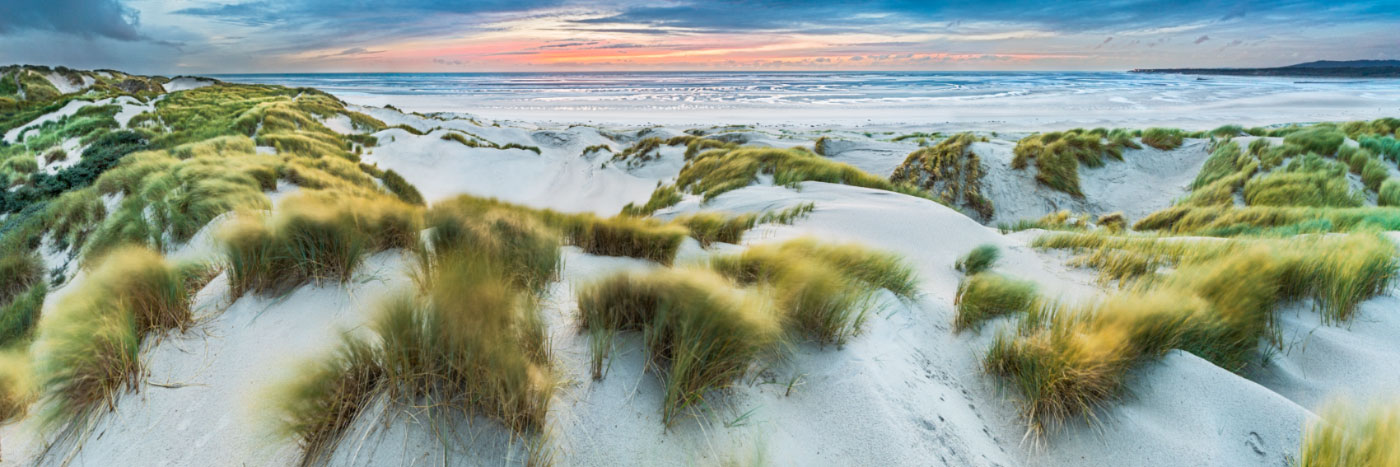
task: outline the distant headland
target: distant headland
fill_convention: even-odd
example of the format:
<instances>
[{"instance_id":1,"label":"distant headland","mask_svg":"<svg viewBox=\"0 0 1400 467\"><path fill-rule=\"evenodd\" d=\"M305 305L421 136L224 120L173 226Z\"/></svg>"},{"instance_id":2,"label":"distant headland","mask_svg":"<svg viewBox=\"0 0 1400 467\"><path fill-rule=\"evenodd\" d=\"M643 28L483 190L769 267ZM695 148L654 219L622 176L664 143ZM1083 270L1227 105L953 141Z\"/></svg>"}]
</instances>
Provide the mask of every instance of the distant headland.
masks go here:
<instances>
[{"instance_id":1,"label":"distant headland","mask_svg":"<svg viewBox=\"0 0 1400 467\"><path fill-rule=\"evenodd\" d=\"M1316 61L1281 67L1265 68L1177 68L1155 69L1134 69L1129 71L1135 73L1163 73L1209 75L1256 76L1305 77L1352 78L1400 78L1400 60L1354 60L1350 61Z\"/></svg>"}]
</instances>

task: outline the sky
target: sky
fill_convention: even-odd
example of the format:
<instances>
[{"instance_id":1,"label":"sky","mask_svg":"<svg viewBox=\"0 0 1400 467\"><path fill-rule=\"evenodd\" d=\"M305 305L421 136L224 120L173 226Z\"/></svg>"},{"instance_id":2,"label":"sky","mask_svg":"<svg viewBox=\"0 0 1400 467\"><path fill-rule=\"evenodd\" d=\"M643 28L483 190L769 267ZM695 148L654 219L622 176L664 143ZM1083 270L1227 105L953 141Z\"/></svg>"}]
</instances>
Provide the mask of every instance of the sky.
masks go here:
<instances>
[{"instance_id":1,"label":"sky","mask_svg":"<svg viewBox=\"0 0 1400 467\"><path fill-rule=\"evenodd\" d=\"M0 63L24 63L166 75L274 72L482 72L507 71L760 70L1117 70L1147 67L1235 67L1278 66L1314 60L1400 59L1400 0L1345 2L1314 0L1232 1L1202 0L1155 1L1103 0L1069 2L1010 0L955 1L681 0L619 1L557 0L0 0Z\"/></svg>"}]
</instances>

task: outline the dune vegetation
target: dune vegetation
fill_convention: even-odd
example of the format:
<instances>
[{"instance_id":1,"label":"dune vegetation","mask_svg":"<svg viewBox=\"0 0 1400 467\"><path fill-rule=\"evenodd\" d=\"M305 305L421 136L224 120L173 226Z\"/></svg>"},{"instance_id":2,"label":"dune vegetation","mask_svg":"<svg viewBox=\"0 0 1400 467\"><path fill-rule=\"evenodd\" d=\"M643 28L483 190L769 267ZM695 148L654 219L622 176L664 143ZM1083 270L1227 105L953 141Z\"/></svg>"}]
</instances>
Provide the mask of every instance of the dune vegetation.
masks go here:
<instances>
[{"instance_id":1,"label":"dune vegetation","mask_svg":"<svg viewBox=\"0 0 1400 467\"><path fill-rule=\"evenodd\" d=\"M1037 169L1036 181L1050 188L1076 196L1082 196L1078 172L1079 166L1102 167L1107 159L1122 161L1124 148L1141 149L1140 145L1132 139L1133 134L1123 130L1108 130L1100 128L1091 130L1076 129L1063 132L1038 133L1024 138L1017 142L1011 167L1015 169L1025 169L1033 160Z\"/></svg>"},{"instance_id":2,"label":"dune vegetation","mask_svg":"<svg viewBox=\"0 0 1400 467\"><path fill-rule=\"evenodd\" d=\"M909 154L901 165L896 168L890 178L891 183L917 186L930 193L936 193L942 203L951 206L965 206L984 218L990 218L995 211L991 201L981 194L981 179L986 171L978 155L969 150L969 146L980 139L970 133L959 133L933 146L919 149Z\"/></svg>"},{"instance_id":3,"label":"dune vegetation","mask_svg":"<svg viewBox=\"0 0 1400 467\"><path fill-rule=\"evenodd\" d=\"M1342 466L1379 467L1400 465L1400 403L1377 403L1370 407L1361 407L1343 402L1334 402L1322 411L1321 418L1310 423L1302 443L1297 465L1304 467L1323 467Z\"/></svg>"},{"instance_id":4,"label":"dune vegetation","mask_svg":"<svg viewBox=\"0 0 1400 467\"><path fill-rule=\"evenodd\" d=\"M677 177L676 185L677 189L702 196L706 201L726 192L745 187L757 181L759 174L773 175L773 184L791 186L804 181L818 181L891 191L922 197L929 197L921 190L909 185L895 183L867 173L847 164L834 162L802 149L752 148L707 150L688 160Z\"/></svg>"}]
</instances>

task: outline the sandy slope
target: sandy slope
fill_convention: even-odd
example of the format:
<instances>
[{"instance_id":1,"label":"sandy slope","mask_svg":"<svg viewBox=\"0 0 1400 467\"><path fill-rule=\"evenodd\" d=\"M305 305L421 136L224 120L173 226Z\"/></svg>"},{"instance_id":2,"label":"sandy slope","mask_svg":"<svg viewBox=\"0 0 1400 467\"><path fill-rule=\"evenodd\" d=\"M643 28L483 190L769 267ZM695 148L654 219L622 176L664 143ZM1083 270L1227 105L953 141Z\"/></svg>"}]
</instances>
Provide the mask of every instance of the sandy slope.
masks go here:
<instances>
[{"instance_id":1,"label":"sandy slope","mask_svg":"<svg viewBox=\"0 0 1400 467\"><path fill-rule=\"evenodd\" d=\"M559 465L707 465L761 461L782 465L1281 465L1296 451L1304 423L1319 404L1340 391L1370 397L1400 390L1400 371L1392 364L1400 353L1395 294L1366 302L1357 320L1347 327L1323 326L1305 304L1280 314L1287 348L1250 379L1226 372L1192 355L1175 352L1133 374L1130 397L1104 412L1100 428L1074 423L1039 446L1026 440L1013 398L979 369L983 351L1001 320L979 333L952 333L953 299L960 276L950 264L979 244L996 244L1005 252L998 271L1037 282L1073 301L1101 295L1091 272L1065 267L1062 256L1028 248L1038 231L1002 234L938 203L882 191L807 181L794 189L763 183L726 193L703 205L695 196L656 214L663 218L701 210L757 212L814 202L815 212L790 226L766 225L746 233L743 244L758 244L811 235L831 242L855 242L901 254L920 272L922 294L908 303L885 293L883 312L844 348L804 345L667 431L660 422L661 382L643 369L645 355L636 336L621 337L606 378L596 382L588 375L588 338L577 331L575 291L609 272L661 267L643 260L592 256L566 247L564 277L551 288L545 308L552 348L567 384L550 411L549 450ZM77 451L69 437L41 457L47 438L29 421L0 428L5 463L95 465L286 465L296 462L295 443L268 438L263 390L297 371L298 361L326 354L340 333L364 324L378 299L407 283L405 257L390 251L373 257L347 286L305 286L280 297L229 297L223 275L199 293L193 329L149 340L141 354L149 369L138 392L123 396L115 412L103 415ZM672 179L681 166L679 148L664 149L659 160L637 166L606 163L610 155L579 156L585 146L609 143L616 151L645 136L679 134L680 130L602 129L584 126L552 127L422 117L366 107L377 118L431 132L420 137L398 128L377 132L380 142L363 160L400 173L432 201L465 192L542 207L611 215L628 202L643 202L659 181ZM1059 209L1139 215L1170 203L1205 158L1204 141L1192 141L1180 149L1127 151L1124 161L1081 171L1086 198L1079 200L1035 186L1032 172L1006 168L1013 143L996 139L973 147L989 166L987 191L998 207L997 221L1037 216ZM527 446L488 420L433 425L424 413L377 404L336 450L335 465L496 465L522 462ZM829 156L886 175L913 145L859 138L850 134ZM440 138L447 129L464 130L492 142L538 146L542 152L472 148ZM749 143L777 146L811 145L812 137L761 129L738 137ZM209 258L218 252L210 236L217 222L170 255L179 259ZM738 246L720 244L707 251L688 240L678 262L694 262ZM347 122L331 118L330 128L352 132Z\"/></svg>"}]
</instances>

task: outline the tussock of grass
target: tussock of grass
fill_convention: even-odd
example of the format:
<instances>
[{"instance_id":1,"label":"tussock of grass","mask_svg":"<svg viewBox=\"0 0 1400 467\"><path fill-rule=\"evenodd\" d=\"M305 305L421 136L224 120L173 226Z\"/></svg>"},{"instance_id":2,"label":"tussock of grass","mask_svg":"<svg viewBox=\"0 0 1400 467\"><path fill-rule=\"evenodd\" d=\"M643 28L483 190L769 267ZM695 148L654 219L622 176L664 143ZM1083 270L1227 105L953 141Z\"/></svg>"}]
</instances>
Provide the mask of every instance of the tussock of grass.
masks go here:
<instances>
[{"instance_id":1,"label":"tussock of grass","mask_svg":"<svg viewBox=\"0 0 1400 467\"><path fill-rule=\"evenodd\" d=\"M1400 178L1392 178L1387 179L1380 187L1378 193L1377 204L1380 206L1400 206Z\"/></svg>"},{"instance_id":2,"label":"tussock of grass","mask_svg":"<svg viewBox=\"0 0 1400 467\"><path fill-rule=\"evenodd\" d=\"M1102 167L1106 158L1122 161L1122 149L1127 148L1140 149L1128 133L1118 130L1111 132L1101 129L1089 131L1077 129L1064 132L1040 133L1021 139L1014 150L1012 168L1023 169L1034 159L1037 169L1037 181L1053 189L1081 197L1077 167L1081 164L1091 167Z\"/></svg>"},{"instance_id":3,"label":"tussock of grass","mask_svg":"<svg viewBox=\"0 0 1400 467\"><path fill-rule=\"evenodd\" d=\"M28 337L36 325L48 291L47 285L41 280L32 285L25 291L15 296L7 303L0 305L0 347L19 342Z\"/></svg>"},{"instance_id":4,"label":"tussock of grass","mask_svg":"<svg viewBox=\"0 0 1400 467\"><path fill-rule=\"evenodd\" d=\"M416 207L388 198L346 198L324 193L311 192L286 199L272 217L254 213L243 213L221 233L228 263L232 293L235 297L249 291L266 293L275 292L307 282L348 281L361 261L371 252L393 248L414 248L422 223L421 212Z\"/></svg>"},{"instance_id":5,"label":"tussock of grass","mask_svg":"<svg viewBox=\"0 0 1400 467\"><path fill-rule=\"evenodd\" d=\"M50 424L62 424L79 420L103 407L112 408L122 388L134 389L140 366L137 354L141 338L148 332L185 328L191 321L188 296L180 272L157 254L145 249L128 247L107 254L79 288L67 294L41 322L33 351L38 378L44 391L45 420Z\"/></svg>"},{"instance_id":6,"label":"tussock of grass","mask_svg":"<svg viewBox=\"0 0 1400 467\"><path fill-rule=\"evenodd\" d=\"M968 206L984 218L990 218L995 211L991 201L981 194L981 179L985 171L978 156L967 148L979 139L970 133L960 133L941 142L937 146L923 148L910 153L902 164L896 168L890 178L891 183L916 185L931 193L938 193L943 204Z\"/></svg>"},{"instance_id":7,"label":"tussock of grass","mask_svg":"<svg viewBox=\"0 0 1400 467\"><path fill-rule=\"evenodd\" d=\"M1312 232L1344 232L1372 230L1400 230L1400 208L1390 207L1329 208L1256 206L1242 208L1224 207L1193 207L1177 206L1152 213L1134 224L1134 229L1141 231L1159 231L1172 233L1217 236L1262 235L1278 236Z\"/></svg>"},{"instance_id":8,"label":"tussock of grass","mask_svg":"<svg viewBox=\"0 0 1400 467\"><path fill-rule=\"evenodd\" d=\"M1005 233L1033 229L1056 230L1083 230L1088 228L1092 222L1091 216L1086 213L1075 214L1067 210L1055 211L1035 220L1024 219L1012 224L1001 224L998 229Z\"/></svg>"},{"instance_id":9,"label":"tussock of grass","mask_svg":"<svg viewBox=\"0 0 1400 467\"><path fill-rule=\"evenodd\" d=\"M963 272L969 276L978 274L992 267L1000 256L1000 251L994 244L985 244L977 247L972 250L966 255L955 262L954 266L956 270Z\"/></svg>"},{"instance_id":10,"label":"tussock of grass","mask_svg":"<svg viewBox=\"0 0 1400 467\"><path fill-rule=\"evenodd\" d=\"M39 394L34 375L30 356L22 349L0 350L0 425L23 418L28 412L29 407L37 400Z\"/></svg>"},{"instance_id":11,"label":"tussock of grass","mask_svg":"<svg viewBox=\"0 0 1400 467\"><path fill-rule=\"evenodd\" d=\"M652 219L623 216L602 218L589 214L568 214L549 210L535 209L511 204L492 199L485 199L464 195L435 204L433 209L448 208L463 212L478 213L499 209L516 211L536 218L546 226L559 232L567 243L577 246L590 254L610 256L626 256L651 260L666 264L670 264L688 232L683 226L668 224Z\"/></svg>"},{"instance_id":12,"label":"tussock of grass","mask_svg":"<svg viewBox=\"0 0 1400 467\"><path fill-rule=\"evenodd\" d=\"M1346 134L1329 127L1317 126L1294 132L1284 137L1284 143L1297 145L1308 151L1316 153L1320 155L1329 156L1336 154L1338 149L1346 139Z\"/></svg>"},{"instance_id":13,"label":"tussock of grass","mask_svg":"<svg viewBox=\"0 0 1400 467\"><path fill-rule=\"evenodd\" d=\"M1360 408L1344 402L1334 402L1323 408L1320 419L1309 422L1302 444L1298 463L1299 467L1339 467L1344 466L1367 467L1392 467L1400 464L1400 403L1379 403L1370 407Z\"/></svg>"},{"instance_id":14,"label":"tussock of grass","mask_svg":"<svg viewBox=\"0 0 1400 467\"><path fill-rule=\"evenodd\" d=\"M386 189L393 194L406 203L417 205L423 205L424 201L423 197L415 187L404 179L401 175L391 169L383 172L380 177Z\"/></svg>"},{"instance_id":15,"label":"tussock of grass","mask_svg":"<svg viewBox=\"0 0 1400 467\"><path fill-rule=\"evenodd\" d=\"M715 150L703 152L688 162L679 174L676 185L680 189L701 195L707 200L725 192L745 187L755 182L760 173L772 174L776 185L792 186L803 181L817 181L851 185L926 197L920 190L908 186L895 184L846 164L833 162L822 157L804 150L764 148L739 148L728 150Z\"/></svg>"},{"instance_id":16,"label":"tussock of grass","mask_svg":"<svg viewBox=\"0 0 1400 467\"><path fill-rule=\"evenodd\" d=\"M1344 176L1329 174L1322 172L1285 172L1271 174L1251 179L1244 187L1244 198L1247 205L1254 206L1302 206L1325 207L1358 207L1364 205L1364 198L1357 193L1352 193L1349 183Z\"/></svg>"},{"instance_id":17,"label":"tussock of grass","mask_svg":"<svg viewBox=\"0 0 1400 467\"><path fill-rule=\"evenodd\" d=\"M1183 144L1185 133L1178 129L1158 128L1154 127L1143 130L1141 137L1142 143L1160 150L1174 150Z\"/></svg>"},{"instance_id":18,"label":"tussock of grass","mask_svg":"<svg viewBox=\"0 0 1400 467\"><path fill-rule=\"evenodd\" d=\"M629 202L622 210L622 215L635 216L647 216L662 208L673 206L681 201L683 197L681 193L672 185L664 185L656 188L651 195L648 201L643 205L639 207Z\"/></svg>"},{"instance_id":19,"label":"tussock of grass","mask_svg":"<svg viewBox=\"0 0 1400 467\"><path fill-rule=\"evenodd\" d=\"M35 284L41 282L44 274L42 260L33 252L16 250L9 251L0 251L0 306L7 304L27 291Z\"/></svg>"},{"instance_id":20,"label":"tussock of grass","mask_svg":"<svg viewBox=\"0 0 1400 467\"><path fill-rule=\"evenodd\" d=\"M781 318L759 299L733 289L728 281L708 270L665 270L646 274L622 273L608 277L582 290L578 298L581 326L591 334L593 354L592 369L595 378L601 378L612 346L612 336L621 331L641 331L654 368L665 375L665 394L663 402L663 422L669 425L686 409L704 402L708 393L727 387L748 373L760 357L775 350L782 336Z\"/></svg>"},{"instance_id":21,"label":"tussock of grass","mask_svg":"<svg viewBox=\"0 0 1400 467\"><path fill-rule=\"evenodd\" d=\"M727 215L723 213L713 212L700 212L678 217L672 221L686 227L690 232L690 236L698 241L702 247L707 247L716 242L736 244L740 242L744 233L756 225L758 218L756 214Z\"/></svg>"},{"instance_id":22,"label":"tussock of grass","mask_svg":"<svg viewBox=\"0 0 1400 467\"><path fill-rule=\"evenodd\" d=\"M1175 348L1191 352L1230 371L1242 371L1256 358L1260 340L1276 341L1273 311L1281 303L1311 298L1329 323L1346 321L1361 301L1381 293L1395 277L1395 247L1382 237L1363 234L1346 236L1224 242L1083 234L1057 234L1035 241L1040 247L1116 250L1154 256L1177 269L1166 275L1144 275L1126 290L1095 304L1072 307L1048 306L1033 311L1017 333L998 336L984 361L988 371L1015 386L1025 398L1024 411L1032 432L1042 432L1077 416L1092 420L1096 409L1120 396L1127 370Z\"/></svg>"},{"instance_id":23,"label":"tussock of grass","mask_svg":"<svg viewBox=\"0 0 1400 467\"><path fill-rule=\"evenodd\" d=\"M1208 186L1218 180L1239 172L1246 168L1252 159L1242 152L1238 144L1232 141L1217 147L1207 159L1191 186L1193 190Z\"/></svg>"},{"instance_id":24,"label":"tussock of grass","mask_svg":"<svg viewBox=\"0 0 1400 467\"><path fill-rule=\"evenodd\" d=\"M803 258L818 261L838 270L845 276L877 289L885 289L902 298L913 299L917 293L918 281L916 274L898 255L866 248L853 244L834 244L824 243L808 238L799 238L774 245L763 245L751 248L739 256L721 257L711 263L714 268L742 283L766 281L765 277L782 271L768 269L782 267L784 258Z\"/></svg>"},{"instance_id":25,"label":"tussock of grass","mask_svg":"<svg viewBox=\"0 0 1400 467\"><path fill-rule=\"evenodd\" d=\"M429 254L420 257L426 276L446 259L476 256L483 257L504 268L502 272L515 288L541 294L548 283L556 279L562 267L560 260L560 239L558 234L548 229L533 217L511 209L494 209L483 211L463 209L461 205L445 204L436 206L429 212L427 226L432 230L428 238Z\"/></svg>"},{"instance_id":26,"label":"tussock of grass","mask_svg":"<svg viewBox=\"0 0 1400 467\"><path fill-rule=\"evenodd\" d=\"M309 364L299 379L285 384L278 392L274 409L280 417L280 430L284 435L298 439L303 450L302 466L314 465L331 453L357 415L370 403L383 378L383 370L377 365L374 349L358 340L348 339L328 361Z\"/></svg>"},{"instance_id":27,"label":"tussock of grass","mask_svg":"<svg viewBox=\"0 0 1400 467\"><path fill-rule=\"evenodd\" d=\"M960 283L954 304L956 311L954 326L957 331L980 328L983 322L1001 316L1030 310L1037 296L1037 289L1035 283L1010 278L1001 274L979 272L970 275Z\"/></svg>"}]
</instances>

